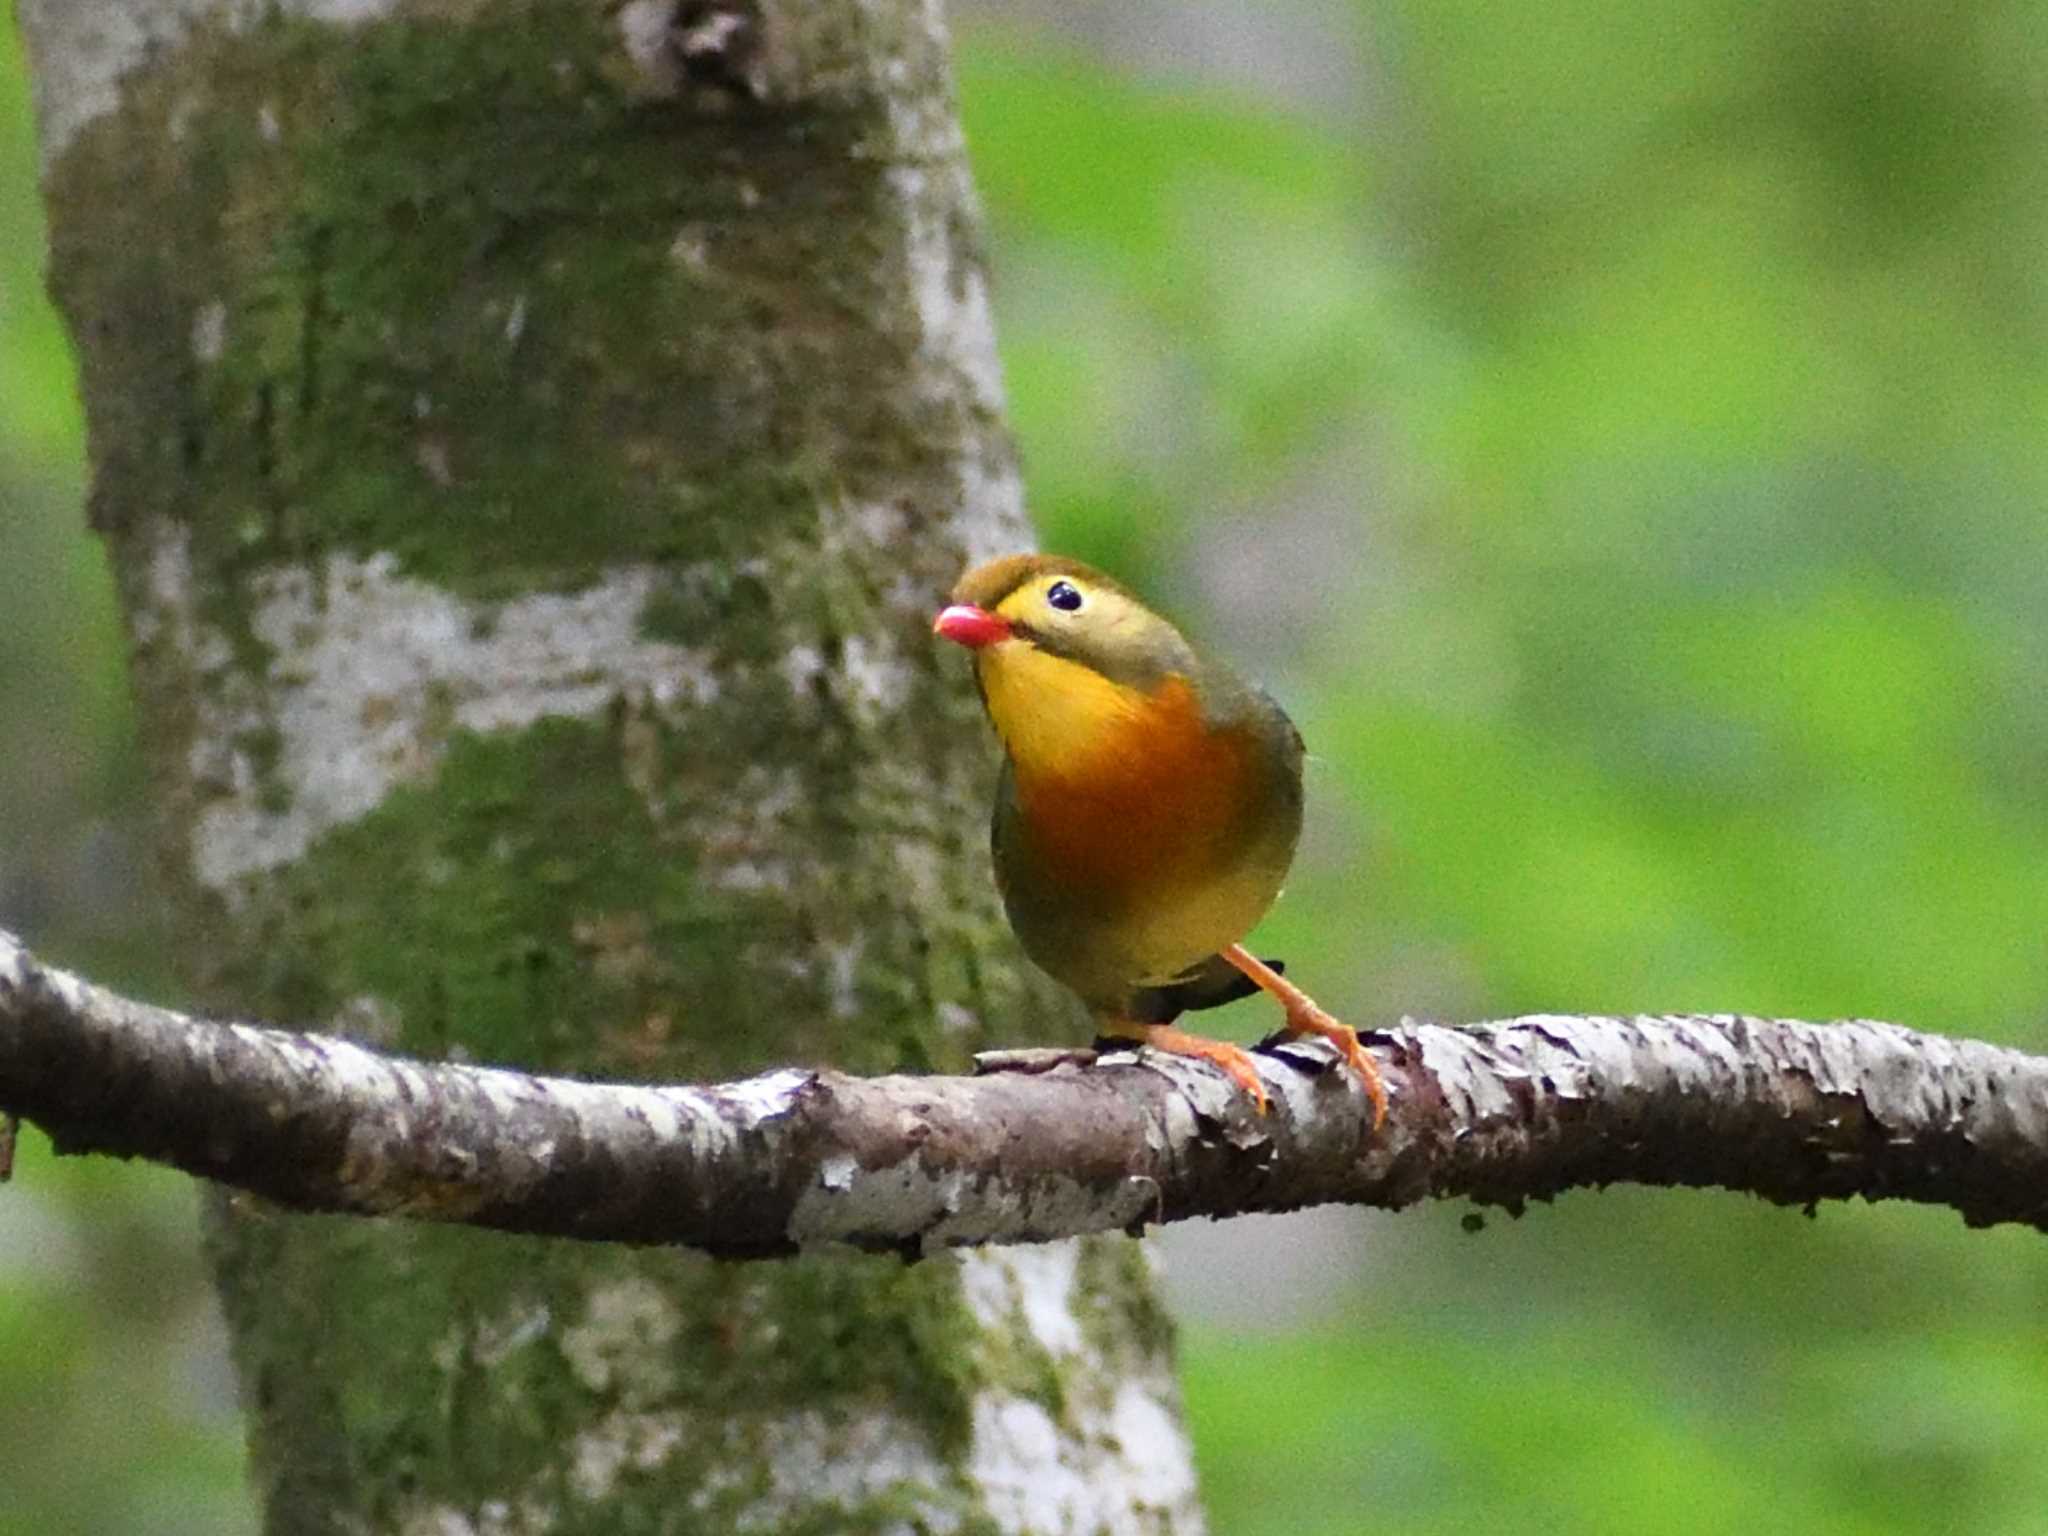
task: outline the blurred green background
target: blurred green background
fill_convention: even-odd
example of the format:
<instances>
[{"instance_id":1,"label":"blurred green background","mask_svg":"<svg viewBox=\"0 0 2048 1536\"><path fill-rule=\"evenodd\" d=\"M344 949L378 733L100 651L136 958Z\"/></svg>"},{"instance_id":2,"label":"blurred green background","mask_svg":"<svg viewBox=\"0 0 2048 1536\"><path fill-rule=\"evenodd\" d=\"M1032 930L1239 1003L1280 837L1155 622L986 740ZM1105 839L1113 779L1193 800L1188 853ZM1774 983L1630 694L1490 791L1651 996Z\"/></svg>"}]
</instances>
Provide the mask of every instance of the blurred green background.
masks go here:
<instances>
[{"instance_id":1,"label":"blurred green background","mask_svg":"<svg viewBox=\"0 0 2048 1536\"><path fill-rule=\"evenodd\" d=\"M1357 1022L1641 1008L1870 1016L2048 1050L2048 260L2048 10L2035 4L1752 0L1507 7L1460 0L1072 7L1022 0L957 13L962 104L991 223L999 326L1033 505L1046 545L1108 564L1263 674L1296 713L1314 752L1311 841L1263 942ZM1462 1231L1458 1209L1238 1223L1170 1234L1197 1451L1218 1536L1362 1531L2026 1533L2048 1525L2048 1246L1918 1209L1828 1207L1813 1221L1732 1195L1613 1190ZM10 25L0 44L0 720L0 923L109 980L165 996L158 931L138 884L138 782L107 574L81 519L80 428L66 343L44 303L28 102ZM191 1188L143 1168L52 1163L31 1135L24 1178L0 1196L0 1532L247 1530L232 1393L194 1248Z\"/></svg>"}]
</instances>

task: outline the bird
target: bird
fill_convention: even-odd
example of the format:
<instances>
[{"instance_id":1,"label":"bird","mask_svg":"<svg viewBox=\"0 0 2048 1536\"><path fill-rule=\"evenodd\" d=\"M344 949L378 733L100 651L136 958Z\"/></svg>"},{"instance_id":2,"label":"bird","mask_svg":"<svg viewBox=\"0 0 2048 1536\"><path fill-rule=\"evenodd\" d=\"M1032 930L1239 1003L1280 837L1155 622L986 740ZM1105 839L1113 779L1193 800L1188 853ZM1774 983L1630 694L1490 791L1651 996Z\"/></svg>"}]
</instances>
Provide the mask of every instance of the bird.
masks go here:
<instances>
[{"instance_id":1,"label":"bird","mask_svg":"<svg viewBox=\"0 0 2048 1536\"><path fill-rule=\"evenodd\" d=\"M1327 1039L1365 1086L1377 1130L1387 1110L1379 1066L1355 1034L1241 942L1279 895L1302 827L1304 747L1298 731L1278 703L1190 640L1115 579L1079 561L1045 554L1011 554L976 566L961 577L933 622L933 632L969 650L983 706L1004 751L990 834L996 880L1012 928L1030 960L1083 999L1101 1035L1211 1062L1223 1069L1265 1114L1267 1093L1248 1051L1174 1027L1180 1014L1264 991L1279 1001L1288 1033Z\"/></svg>"}]
</instances>

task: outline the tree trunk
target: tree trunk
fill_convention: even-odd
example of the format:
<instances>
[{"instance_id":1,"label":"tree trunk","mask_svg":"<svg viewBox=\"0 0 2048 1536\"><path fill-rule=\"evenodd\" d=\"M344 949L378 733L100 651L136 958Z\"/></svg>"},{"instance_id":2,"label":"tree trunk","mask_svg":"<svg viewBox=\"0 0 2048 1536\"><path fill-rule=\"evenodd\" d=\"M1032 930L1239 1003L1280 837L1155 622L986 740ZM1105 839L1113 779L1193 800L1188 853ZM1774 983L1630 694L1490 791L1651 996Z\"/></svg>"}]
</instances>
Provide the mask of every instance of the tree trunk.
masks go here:
<instances>
[{"instance_id":1,"label":"tree trunk","mask_svg":"<svg viewBox=\"0 0 2048 1536\"><path fill-rule=\"evenodd\" d=\"M55 290L78 343L90 429L92 504L122 591L185 979L204 1007L326 1025L399 1050L611 1077L720 1078L786 1060L869 1070L958 1068L971 1050L1086 1026L1020 966L993 900L983 846L992 761L958 658L935 655L926 618L963 563L1027 539L1001 405L973 207L936 8L903 0L415 0L19 0L37 87ZM218 1201L210 1235L246 1398L256 1479L270 1531L1192 1531L1200 1526L1163 1321L1140 1245L1122 1237L913 1263L836 1251L741 1269L677 1254L277 1212L240 1197Z\"/></svg>"}]
</instances>

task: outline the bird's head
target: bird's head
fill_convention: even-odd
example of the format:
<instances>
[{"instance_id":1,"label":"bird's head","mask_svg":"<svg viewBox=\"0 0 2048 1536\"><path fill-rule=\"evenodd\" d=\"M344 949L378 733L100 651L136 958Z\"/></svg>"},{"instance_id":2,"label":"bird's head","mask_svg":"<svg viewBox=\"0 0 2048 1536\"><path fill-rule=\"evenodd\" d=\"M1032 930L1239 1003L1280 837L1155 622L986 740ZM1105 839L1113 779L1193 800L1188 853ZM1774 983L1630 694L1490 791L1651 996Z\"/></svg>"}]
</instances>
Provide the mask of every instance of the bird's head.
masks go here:
<instances>
[{"instance_id":1,"label":"bird's head","mask_svg":"<svg viewBox=\"0 0 2048 1536\"><path fill-rule=\"evenodd\" d=\"M1196 666L1195 654L1177 630L1113 579L1084 564L1060 556L1011 555L980 565L961 578L933 625L935 633L973 650L984 679L1019 663L1029 666L1029 652L1077 665L1116 683L1150 692L1171 675L1191 676ZM1049 682L1061 675L1056 669L1042 674Z\"/></svg>"},{"instance_id":2,"label":"bird's head","mask_svg":"<svg viewBox=\"0 0 2048 1536\"><path fill-rule=\"evenodd\" d=\"M977 567L963 576L934 622L934 633L967 647L975 656L977 677L989 716L1021 772L1084 772L1083 765L1140 750L1163 709L1198 718L1202 663L1178 631L1114 580L1084 564L1055 556L1013 555Z\"/></svg>"}]
</instances>

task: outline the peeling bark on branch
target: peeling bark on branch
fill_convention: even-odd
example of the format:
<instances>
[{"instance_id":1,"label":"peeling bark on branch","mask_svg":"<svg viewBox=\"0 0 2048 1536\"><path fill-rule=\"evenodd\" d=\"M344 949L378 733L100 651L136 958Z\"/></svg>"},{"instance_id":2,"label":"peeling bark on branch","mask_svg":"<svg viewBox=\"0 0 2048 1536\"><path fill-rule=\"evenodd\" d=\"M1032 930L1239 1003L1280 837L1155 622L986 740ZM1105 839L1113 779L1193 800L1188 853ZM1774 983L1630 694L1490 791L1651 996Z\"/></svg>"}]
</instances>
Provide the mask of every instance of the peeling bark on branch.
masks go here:
<instances>
[{"instance_id":1,"label":"peeling bark on branch","mask_svg":"<svg viewBox=\"0 0 2048 1536\"><path fill-rule=\"evenodd\" d=\"M1365 1097L1320 1043L1280 1046L1259 1058L1274 1106L1263 1119L1220 1073L1150 1052L1039 1073L873 1078L791 1069L711 1088L608 1085L388 1057L338 1038L203 1021L129 1001L41 963L0 933L0 1107L42 1124L62 1151L149 1157L300 1209L418 1217L534 1234L690 1246L725 1257L766 1257L829 1241L910 1252L961 1244L1036 1241L1171 1220L1345 1202L1398 1208L1432 1196L1515 1206L1568 1188L1617 1182L1738 1188L1787 1205L1859 1195L1949 1205L1974 1226L2013 1221L2048 1230L2048 1060L1865 1020L1825 1025L1734 1017L1533 1017L1464 1030L1411 1024L1372 1037L1393 1092L1393 1114L1375 1140Z\"/></svg>"}]
</instances>

